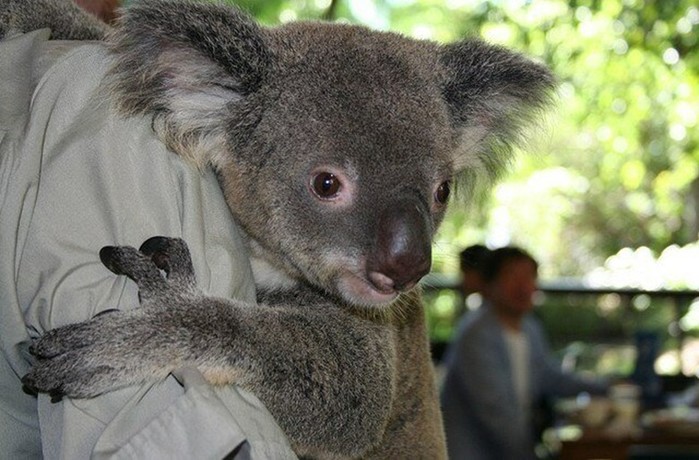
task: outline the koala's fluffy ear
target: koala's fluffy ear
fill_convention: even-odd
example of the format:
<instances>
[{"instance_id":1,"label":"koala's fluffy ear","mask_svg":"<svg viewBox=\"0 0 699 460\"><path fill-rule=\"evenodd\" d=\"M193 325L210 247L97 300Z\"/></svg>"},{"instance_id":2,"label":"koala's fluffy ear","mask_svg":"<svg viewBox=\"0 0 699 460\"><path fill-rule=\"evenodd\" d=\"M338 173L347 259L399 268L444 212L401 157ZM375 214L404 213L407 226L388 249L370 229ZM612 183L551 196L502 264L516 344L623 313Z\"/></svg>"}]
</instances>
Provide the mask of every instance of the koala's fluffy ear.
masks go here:
<instances>
[{"instance_id":1,"label":"koala's fluffy ear","mask_svg":"<svg viewBox=\"0 0 699 460\"><path fill-rule=\"evenodd\" d=\"M210 163L216 165L218 161L212 154L225 152L227 114L229 107L259 89L270 67L271 56L263 39L261 28L247 15L238 9L221 5L180 1L151 0L128 8L109 40L115 63L110 73L110 92L119 110L126 115L153 115L155 128L169 148L200 166Z\"/></svg>"},{"instance_id":2,"label":"koala's fluffy ear","mask_svg":"<svg viewBox=\"0 0 699 460\"><path fill-rule=\"evenodd\" d=\"M556 84L555 78L545 66L533 62L519 54L498 46L489 45L474 38L442 47L440 58L447 74L442 86L442 93L450 108L453 124L460 137L458 141L459 147L455 161L456 169L469 177L465 182L470 186L484 177L494 179L511 160L513 148L526 140L527 131L534 127L541 117L541 111L553 102L553 95Z\"/></svg>"}]
</instances>

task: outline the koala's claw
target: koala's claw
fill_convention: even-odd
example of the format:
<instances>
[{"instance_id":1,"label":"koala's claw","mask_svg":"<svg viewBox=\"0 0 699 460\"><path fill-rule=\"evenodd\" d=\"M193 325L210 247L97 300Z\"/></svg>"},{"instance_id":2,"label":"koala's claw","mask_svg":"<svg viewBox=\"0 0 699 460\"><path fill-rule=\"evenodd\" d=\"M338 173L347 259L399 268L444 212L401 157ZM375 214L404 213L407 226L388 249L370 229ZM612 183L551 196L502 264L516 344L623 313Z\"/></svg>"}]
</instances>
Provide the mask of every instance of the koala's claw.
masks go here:
<instances>
[{"instance_id":1,"label":"koala's claw","mask_svg":"<svg viewBox=\"0 0 699 460\"><path fill-rule=\"evenodd\" d=\"M31 373L30 373L22 377L21 381L22 383L23 391L28 394L35 396L41 392L40 385L36 383L35 376ZM47 391L53 403L61 401L65 395L60 387Z\"/></svg>"},{"instance_id":2,"label":"koala's claw","mask_svg":"<svg viewBox=\"0 0 699 460\"><path fill-rule=\"evenodd\" d=\"M32 395L36 395L40 392L37 387L31 374L27 374L21 378L22 386L25 393Z\"/></svg>"},{"instance_id":3,"label":"koala's claw","mask_svg":"<svg viewBox=\"0 0 699 460\"><path fill-rule=\"evenodd\" d=\"M145 255L150 257L152 262L160 269L165 271L166 273L170 273L169 255L168 251L170 247L170 238L160 236L156 236L148 239L140 246L139 251Z\"/></svg>"},{"instance_id":4,"label":"koala's claw","mask_svg":"<svg viewBox=\"0 0 699 460\"><path fill-rule=\"evenodd\" d=\"M195 291L196 280L189 250L187 245L183 239L159 236L155 236L148 239L140 246L139 251L145 255L150 257L152 262L160 269L164 271L171 282L179 284L181 288L191 291Z\"/></svg>"},{"instance_id":5,"label":"koala's claw","mask_svg":"<svg viewBox=\"0 0 699 460\"><path fill-rule=\"evenodd\" d=\"M93 397L115 388L113 376L117 370L105 364L91 364L83 355L68 353L52 359L39 361L28 374L22 377L22 383L25 390L31 394L46 393L50 396L52 402L60 401L64 396L76 398L88 398Z\"/></svg>"},{"instance_id":6,"label":"koala's claw","mask_svg":"<svg viewBox=\"0 0 699 460\"><path fill-rule=\"evenodd\" d=\"M65 394L62 389L58 389L50 392L49 391L49 395L52 403L56 403L61 401L65 395Z\"/></svg>"},{"instance_id":7,"label":"koala's claw","mask_svg":"<svg viewBox=\"0 0 699 460\"><path fill-rule=\"evenodd\" d=\"M106 331L107 318L112 315L99 316L88 322L74 324L55 329L48 331L30 345L29 352L34 356L40 360L52 359L72 350L76 350L91 345L94 341L94 337Z\"/></svg>"},{"instance_id":8,"label":"koala's claw","mask_svg":"<svg viewBox=\"0 0 699 460\"><path fill-rule=\"evenodd\" d=\"M190 254L186 244L182 239L157 236L145 241L138 250L129 246L105 246L100 251L100 258L103 264L113 273L127 276L138 284L142 300L167 296L167 292L178 291L192 293L196 292L196 280ZM160 271L164 270L167 276L167 282Z\"/></svg>"},{"instance_id":9,"label":"koala's claw","mask_svg":"<svg viewBox=\"0 0 699 460\"><path fill-rule=\"evenodd\" d=\"M125 274L121 270L118 264L114 263L117 257L118 247L114 246L104 246L99 252L99 256L101 261L104 266L117 275L121 275Z\"/></svg>"},{"instance_id":10,"label":"koala's claw","mask_svg":"<svg viewBox=\"0 0 699 460\"><path fill-rule=\"evenodd\" d=\"M65 326L47 332L30 346L30 351L37 359L29 373L23 377L22 381L27 391L48 393L54 400L63 396L75 398L84 398L93 397L105 392L144 380L146 374L158 370L157 360L158 356L152 347L139 347L144 344L144 339L153 328L153 321L159 318L159 313L147 314L141 309L126 311L119 311L97 317L87 322Z\"/></svg>"},{"instance_id":11,"label":"koala's claw","mask_svg":"<svg viewBox=\"0 0 699 460\"><path fill-rule=\"evenodd\" d=\"M112 272L119 275L125 275L137 283L139 289L139 293L143 301L165 295L169 288L168 284L158 268L148 256L129 246L105 246L100 251L100 258L103 264Z\"/></svg>"},{"instance_id":12,"label":"koala's claw","mask_svg":"<svg viewBox=\"0 0 699 460\"><path fill-rule=\"evenodd\" d=\"M171 242L175 239L162 236L155 236L150 238L143 242L141 246L139 247L139 251L148 256L152 256L154 254L158 252L164 253L170 248Z\"/></svg>"}]
</instances>

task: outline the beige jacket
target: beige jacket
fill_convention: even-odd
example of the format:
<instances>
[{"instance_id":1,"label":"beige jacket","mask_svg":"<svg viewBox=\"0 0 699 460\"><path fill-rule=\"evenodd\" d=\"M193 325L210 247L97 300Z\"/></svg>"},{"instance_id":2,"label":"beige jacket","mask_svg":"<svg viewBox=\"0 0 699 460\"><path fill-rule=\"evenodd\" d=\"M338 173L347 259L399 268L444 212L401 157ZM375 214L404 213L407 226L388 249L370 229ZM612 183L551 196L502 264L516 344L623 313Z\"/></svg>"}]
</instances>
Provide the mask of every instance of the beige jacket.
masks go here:
<instances>
[{"instance_id":1,"label":"beige jacket","mask_svg":"<svg viewBox=\"0 0 699 460\"><path fill-rule=\"evenodd\" d=\"M182 386L173 377L157 385L125 389L89 400L66 400L53 404L47 395L33 396L23 393L20 379L30 366L31 357L26 351L31 338L58 326L88 319L105 309L138 307L135 284L106 270L99 261L98 250L104 245L139 245L147 238L156 235L183 237L189 244L200 288L212 295L254 300L254 284L244 246L211 170L199 172L167 150L153 135L149 119L121 119L113 115L99 85L110 61L102 45L47 41L47 29L0 40L0 319L0 447L6 458L175 458L221 458L237 447L238 458L292 458L287 442L259 400L235 387L215 388L206 385L194 369L181 371Z\"/></svg>"}]
</instances>

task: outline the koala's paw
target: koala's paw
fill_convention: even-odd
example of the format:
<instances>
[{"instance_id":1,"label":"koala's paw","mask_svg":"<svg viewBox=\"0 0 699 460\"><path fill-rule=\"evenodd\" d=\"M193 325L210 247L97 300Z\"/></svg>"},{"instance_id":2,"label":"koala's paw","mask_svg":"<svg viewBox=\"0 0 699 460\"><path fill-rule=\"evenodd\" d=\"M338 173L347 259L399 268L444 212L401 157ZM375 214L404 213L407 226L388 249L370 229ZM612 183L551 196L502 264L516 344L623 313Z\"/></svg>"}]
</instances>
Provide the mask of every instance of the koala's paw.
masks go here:
<instances>
[{"instance_id":1,"label":"koala's paw","mask_svg":"<svg viewBox=\"0 0 699 460\"><path fill-rule=\"evenodd\" d=\"M146 302L150 300L162 301L173 295L192 294L197 293L195 275L189 251L185 242L181 239L156 236L145 241L138 250L129 246L105 246L100 251L100 258L103 264L115 274L129 276L138 286L142 301ZM165 271L165 278L160 270Z\"/></svg>"},{"instance_id":2,"label":"koala's paw","mask_svg":"<svg viewBox=\"0 0 699 460\"><path fill-rule=\"evenodd\" d=\"M23 379L24 386L31 392L47 392L56 398L64 395L77 398L86 398L129 385L163 379L187 355L186 344L178 347L169 331L177 331L180 324L180 314L189 310L190 305L200 301L189 251L184 241L176 238L155 237L145 241L139 250L129 246L110 246L102 248L99 259L114 273L127 276L138 284L142 308L133 310L105 312L86 322L70 325L49 331L36 341L29 350L38 358L33 368Z\"/></svg>"},{"instance_id":3,"label":"koala's paw","mask_svg":"<svg viewBox=\"0 0 699 460\"><path fill-rule=\"evenodd\" d=\"M30 347L30 351L37 359L33 368L22 380L26 389L34 393L43 392L51 394L55 399L65 395L74 398L86 398L93 397L105 392L147 380L162 378L168 372L157 368L157 356L151 354L152 347L148 347L145 341L152 327L139 309L126 312L117 311L98 316L89 321L58 328L47 332Z\"/></svg>"}]
</instances>

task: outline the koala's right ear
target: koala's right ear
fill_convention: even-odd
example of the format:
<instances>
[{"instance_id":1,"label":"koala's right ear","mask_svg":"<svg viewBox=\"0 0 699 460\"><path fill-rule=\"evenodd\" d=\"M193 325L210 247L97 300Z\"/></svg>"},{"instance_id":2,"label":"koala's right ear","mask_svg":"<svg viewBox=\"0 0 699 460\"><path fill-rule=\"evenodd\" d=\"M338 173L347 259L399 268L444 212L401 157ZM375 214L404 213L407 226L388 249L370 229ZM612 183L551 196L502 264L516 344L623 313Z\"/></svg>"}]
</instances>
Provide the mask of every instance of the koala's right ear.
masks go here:
<instances>
[{"instance_id":1,"label":"koala's right ear","mask_svg":"<svg viewBox=\"0 0 699 460\"><path fill-rule=\"evenodd\" d=\"M264 80L271 64L271 55L264 41L261 28L247 15L238 9L221 5L183 1L151 0L128 8L108 41L115 60L109 76L110 93L120 112L127 115L150 115L154 117L154 127L169 148L201 167L209 163L216 165L218 161L212 154L225 151L227 111L231 105L257 90Z\"/></svg>"},{"instance_id":2,"label":"koala's right ear","mask_svg":"<svg viewBox=\"0 0 699 460\"><path fill-rule=\"evenodd\" d=\"M545 66L530 60L522 55L502 47L489 44L477 39L468 39L442 47L440 59L446 73L442 83L442 94L450 109L453 127L459 135L458 143L459 147L454 159L455 169L465 176L463 183L469 188L478 183L487 183L498 176L512 158L513 148L522 145L540 120L542 111L553 103L557 80Z\"/></svg>"}]
</instances>

